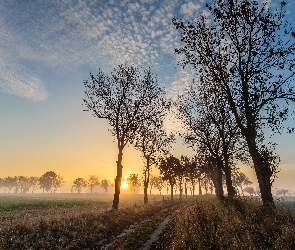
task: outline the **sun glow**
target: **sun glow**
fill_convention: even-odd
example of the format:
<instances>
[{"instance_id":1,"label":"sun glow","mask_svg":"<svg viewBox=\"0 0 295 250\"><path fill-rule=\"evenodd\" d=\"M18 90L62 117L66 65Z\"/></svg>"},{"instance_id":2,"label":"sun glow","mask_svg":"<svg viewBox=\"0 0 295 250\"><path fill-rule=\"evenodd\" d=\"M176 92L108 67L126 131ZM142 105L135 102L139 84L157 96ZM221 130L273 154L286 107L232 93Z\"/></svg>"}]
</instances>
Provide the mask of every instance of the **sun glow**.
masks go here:
<instances>
[{"instance_id":1,"label":"sun glow","mask_svg":"<svg viewBox=\"0 0 295 250\"><path fill-rule=\"evenodd\" d=\"M121 183L121 187L125 189L128 188L128 184L127 181L123 180Z\"/></svg>"}]
</instances>

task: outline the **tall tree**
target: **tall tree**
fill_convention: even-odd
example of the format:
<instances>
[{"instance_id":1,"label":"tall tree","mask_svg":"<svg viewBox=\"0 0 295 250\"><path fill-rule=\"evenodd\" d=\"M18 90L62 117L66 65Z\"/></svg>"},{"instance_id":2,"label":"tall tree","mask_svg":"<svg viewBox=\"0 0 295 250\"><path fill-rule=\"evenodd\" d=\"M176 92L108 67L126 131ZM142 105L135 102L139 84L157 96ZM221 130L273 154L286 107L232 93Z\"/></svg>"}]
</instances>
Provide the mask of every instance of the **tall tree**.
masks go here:
<instances>
[{"instance_id":1,"label":"tall tree","mask_svg":"<svg viewBox=\"0 0 295 250\"><path fill-rule=\"evenodd\" d=\"M152 104L158 101L158 93L162 91L157 85L155 78L151 73L150 69L144 70L142 75L137 68L120 65L118 69L114 69L110 77L105 75L101 70L96 77L90 73L91 80L84 81L86 99L83 99L84 103L88 110L92 111L94 116L98 118L102 118L106 119L111 127L111 134L116 137L118 149L117 168L117 175L115 181L115 191L113 203L113 208L118 209L121 182L122 176L122 159L124 147L129 143L133 143L135 138L136 133L139 128L145 121L155 119L157 111L153 110L156 105Z\"/></svg>"},{"instance_id":2,"label":"tall tree","mask_svg":"<svg viewBox=\"0 0 295 250\"><path fill-rule=\"evenodd\" d=\"M88 180L88 183L90 187L91 191L92 194L93 191L93 187L97 185L100 185L99 178L99 177L95 175L91 175Z\"/></svg>"},{"instance_id":3,"label":"tall tree","mask_svg":"<svg viewBox=\"0 0 295 250\"><path fill-rule=\"evenodd\" d=\"M273 148L266 147L263 138L263 129L265 125L275 132L280 132L289 113L289 101L295 101L295 90L293 85L295 60L295 45L294 40L295 34L284 20L284 11L269 9L265 0L262 4L252 0L216 0L214 4L208 7L211 18L203 14L192 22L185 23L177 18L172 19L175 27L182 30L181 40L186 45L175 52L184 55L183 60L179 63L184 66L189 64L194 66L199 75L199 84L215 87L215 91L221 95L229 106L237 124L247 144L249 152L253 162L264 205L274 205L271 189L273 180L277 172L278 157L274 153ZM281 8L286 4L282 1Z\"/></svg>"},{"instance_id":4,"label":"tall tree","mask_svg":"<svg viewBox=\"0 0 295 250\"><path fill-rule=\"evenodd\" d=\"M168 135L163 126L163 124L166 113L165 111L167 107L163 95L159 95L159 101L156 107L153 108L158 110L157 117L154 117L153 121L147 121L143 123L139 130L138 130L134 146L141 152L144 159L145 166L143 170L144 196L144 204L148 204L148 187L150 180L150 173L152 165L157 164L158 159L162 156L168 153L170 146L174 139L174 135Z\"/></svg>"},{"instance_id":5,"label":"tall tree","mask_svg":"<svg viewBox=\"0 0 295 250\"><path fill-rule=\"evenodd\" d=\"M233 197L235 193L231 178L231 173L235 162L234 158L238 151L237 144L241 140L239 130L234 121L234 118L228 106L218 94L214 95L214 87L212 91L211 86L196 85L194 80L190 87L184 95L180 96L177 102L178 115L185 127L187 132L184 136L185 142L194 148L197 147L196 151L197 153L200 147L206 147L209 153L215 158L218 170L217 181L219 186L218 190L222 190L222 174L225 173L226 181L226 185L229 197ZM217 192L217 196L223 196L223 192Z\"/></svg>"},{"instance_id":6,"label":"tall tree","mask_svg":"<svg viewBox=\"0 0 295 250\"><path fill-rule=\"evenodd\" d=\"M222 147L222 143L221 138L218 131L216 127L212 122L204 105L196 95L192 89L188 94L186 99L184 95L178 103L178 109L179 113L178 117L180 118L186 129L186 133L184 135L185 143L187 144L195 150L195 152L205 152L203 160L208 160L205 164L209 167L211 167L211 177L214 184L217 196L221 197L224 195L222 185L222 179L224 163L223 162ZM209 154L207 158L205 156Z\"/></svg>"}]
</instances>

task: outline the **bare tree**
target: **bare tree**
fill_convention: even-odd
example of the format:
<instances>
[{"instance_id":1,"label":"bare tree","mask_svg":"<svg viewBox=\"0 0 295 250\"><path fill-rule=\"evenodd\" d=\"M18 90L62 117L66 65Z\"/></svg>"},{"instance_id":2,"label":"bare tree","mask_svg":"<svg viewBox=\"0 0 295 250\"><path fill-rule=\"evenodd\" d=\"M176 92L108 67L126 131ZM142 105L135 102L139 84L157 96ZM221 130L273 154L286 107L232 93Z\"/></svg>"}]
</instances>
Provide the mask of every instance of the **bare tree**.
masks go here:
<instances>
[{"instance_id":1,"label":"bare tree","mask_svg":"<svg viewBox=\"0 0 295 250\"><path fill-rule=\"evenodd\" d=\"M295 101L295 90L293 85L295 60L295 45L294 40L295 34L284 20L284 11L277 9L273 11L267 7L267 0L260 5L257 1L247 0L216 0L214 4L208 7L212 17L209 21L204 14L193 21L186 24L181 20L173 19L174 26L182 30L181 40L184 42L185 46L175 51L184 56L180 64L184 66L188 64L193 65L199 76L199 84L206 86L214 86L216 91L228 105L247 144L249 152L253 162L264 205L274 205L271 189L273 180L277 173L278 158L274 153L274 148L266 147L263 135L263 128L268 127L274 132L280 132L283 127L283 122L287 119L289 112L289 101ZM281 8L286 3L282 1ZM294 127L288 130L294 132Z\"/></svg>"},{"instance_id":2,"label":"bare tree","mask_svg":"<svg viewBox=\"0 0 295 250\"><path fill-rule=\"evenodd\" d=\"M86 99L83 99L84 103L88 110L92 111L94 116L98 118L102 118L106 119L111 127L111 134L116 137L118 149L117 168L117 175L115 181L115 191L113 203L113 208L118 209L122 172L122 159L124 147L129 143L133 143L135 138L136 133L142 124L148 120L153 120L156 116L153 103L158 101L158 94L161 90L156 83L155 77L152 76L150 69L144 70L143 76L136 67L119 66L119 69L114 69L110 77L104 75L104 74L101 70L96 77L90 73L91 80L84 81Z\"/></svg>"}]
</instances>

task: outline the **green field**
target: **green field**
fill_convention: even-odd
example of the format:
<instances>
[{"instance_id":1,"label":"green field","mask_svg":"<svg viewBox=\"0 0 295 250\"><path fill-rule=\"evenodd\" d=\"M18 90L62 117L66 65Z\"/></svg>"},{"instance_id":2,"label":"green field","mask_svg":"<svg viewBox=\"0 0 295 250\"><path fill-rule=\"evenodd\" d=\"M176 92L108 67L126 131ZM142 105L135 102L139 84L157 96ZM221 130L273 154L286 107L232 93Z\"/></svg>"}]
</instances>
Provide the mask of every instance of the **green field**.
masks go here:
<instances>
[{"instance_id":1,"label":"green field","mask_svg":"<svg viewBox=\"0 0 295 250\"><path fill-rule=\"evenodd\" d=\"M72 198L60 197L52 197L40 196L34 196L0 196L0 212L3 211L26 210L34 208L38 208L67 207L78 206L93 205L104 204L109 202L107 201L101 200L93 198L83 198L75 197L77 198L70 197Z\"/></svg>"}]
</instances>

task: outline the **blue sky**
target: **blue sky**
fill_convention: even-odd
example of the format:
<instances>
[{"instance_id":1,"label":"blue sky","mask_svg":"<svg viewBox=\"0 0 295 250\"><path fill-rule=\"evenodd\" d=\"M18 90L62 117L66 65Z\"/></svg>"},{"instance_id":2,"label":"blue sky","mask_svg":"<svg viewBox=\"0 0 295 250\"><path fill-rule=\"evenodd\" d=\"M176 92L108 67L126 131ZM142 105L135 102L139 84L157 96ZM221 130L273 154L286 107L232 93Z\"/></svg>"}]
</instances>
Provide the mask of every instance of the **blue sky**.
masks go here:
<instances>
[{"instance_id":1,"label":"blue sky","mask_svg":"<svg viewBox=\"0 0 295 250\"><path fill-rule=\"evenodd\" d=\"M170 94L175 96L191 78L189 70L183 71L176 64L177 59L174 54L174 49L180 45L179 35L172 25L171 19L176 16L190 20L205 10L205 1L167 0L160 1L146 0L99 1L45 0L9 0L0 2L0 120L0 156L1 178L10 175L42 175L45 171L53 170L65 177L66 181L70 182L79 177L87 178L91 173L110 178L115 175L116 146L105 122L92 117L89 112L83 112L82 99L84 95L83 79L88 79L90 71L96 73L99 68L108 73L119 64L133 64L139 67L146 68L150 66L153 72L158 75L159 83L167 87ZM274 139L279 143L278 151L282 158L282 164L287 164L288 176L295 175L295 135L283 135ZM124 155L123 164L126 175L132 172L139 172L142 165L140 154L129 147ZM294 1L287 1L288 20L294 24L292 12L295 8ZM185 153L185 148L179 144L175 147L175 152Z\"/></svg>"}]
</instances>

